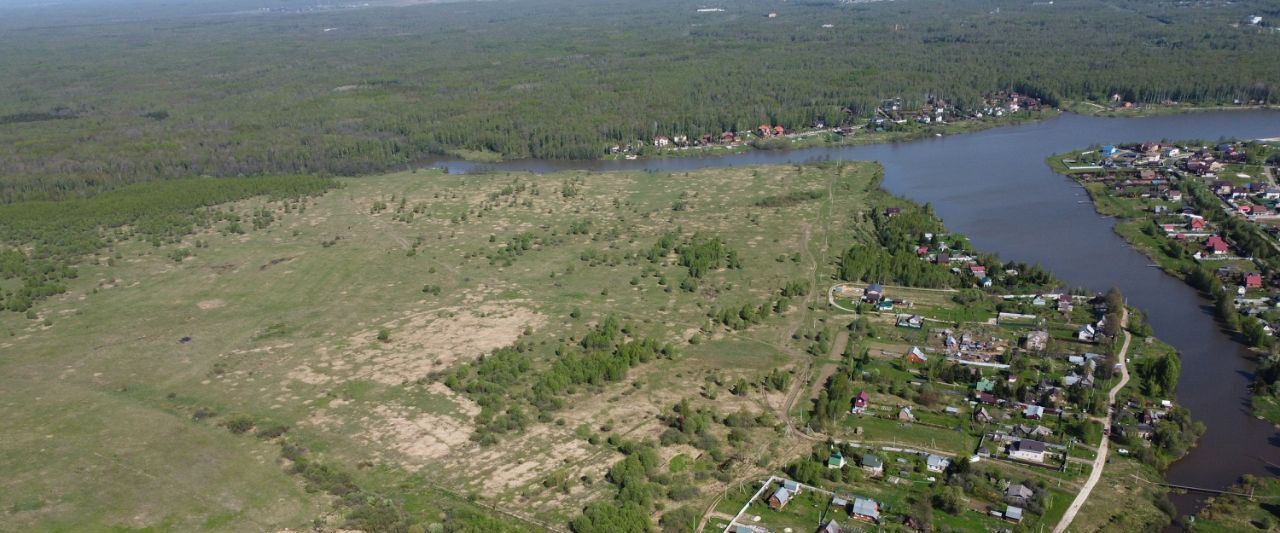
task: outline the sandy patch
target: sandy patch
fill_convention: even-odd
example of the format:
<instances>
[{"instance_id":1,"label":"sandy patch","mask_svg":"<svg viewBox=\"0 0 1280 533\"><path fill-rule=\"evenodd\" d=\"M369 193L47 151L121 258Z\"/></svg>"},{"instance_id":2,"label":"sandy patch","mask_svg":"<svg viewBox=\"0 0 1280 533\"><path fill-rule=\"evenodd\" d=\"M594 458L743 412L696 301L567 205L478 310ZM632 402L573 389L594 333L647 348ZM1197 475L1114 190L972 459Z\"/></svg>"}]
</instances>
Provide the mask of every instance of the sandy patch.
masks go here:
<instances>
[{"instance_id":1,"label":"sandy patch","mask_svg":"<svg viewBox=\"0 0 1280 533\"><path fill-rule=\"evenodd\" d=\"M225 306L226 302L221 299L212 299L198 302L197 305L200 309L205 310L209 310L221 308Z\"/></svg>"},{"instance_id":2,"label":"sandy patch","mask_svg":"<svg viewBox=\"0 0 1280 533\"><path fill-rule=\"evenodd\" d=\"M453 307L410 314L386 325L391 333L390 342L382 343L376 340L377 330L362 332L351 339L353 345L369 347L354 354L363 374L368 378L383 384L394 385L424 377L433 371L448 368L459 362L473 360L483 354L514 343L526 328L538 329L546 324L546 317L525 308L514 305L487 304L474 307Z\"/></svg>"},{"instance_id":3,"label":"sandy patch","mask_svg":"<svg viewBox=\"0 0 1280 533\"><path fill-rule=\"evenodd\" d=\"M356 434L357 439L380 447L395 453L406 468L417 470L434 461L477 449L477 445L468 439L475 427L469 422L445 415L424 412L400 406L378 405L373 410L364 430Z\"/></svg>"}]
</instances>

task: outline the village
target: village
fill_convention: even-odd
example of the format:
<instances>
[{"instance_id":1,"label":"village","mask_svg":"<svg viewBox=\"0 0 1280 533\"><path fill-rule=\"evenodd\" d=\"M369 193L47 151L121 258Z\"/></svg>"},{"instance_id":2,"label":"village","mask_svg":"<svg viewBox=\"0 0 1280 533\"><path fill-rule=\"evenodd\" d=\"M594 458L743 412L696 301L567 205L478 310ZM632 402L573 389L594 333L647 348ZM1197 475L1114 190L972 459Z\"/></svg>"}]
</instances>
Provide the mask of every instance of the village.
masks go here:
<instances>
[{"instance_id":1,"label":"village","mask_svg":"<svg viewBox=\"0 0 1280 533\"><path fill-rule=\"evenodd\" d=\"M1161 421L1184 413L1170 401L1138 386L1125 387L1113 409L1108 409L1106 392L1119 382L1123 356L1140 375L1159 351L1153 338L1127 354L1120 348L1121 321L1115 295L1073 294L1050 290L1002 294L1025 273L947 244L951 235L921 235L918 261L943 265L972 288L931 289L874 283L840 283L828 290L831 308L859 316L850 326L851 336L866 336L864 353L852 361L854 394L843 414L808 459L788 467L788 477L773 477L720 507L732 520L716 525L724 532L866 531L897 527L918 531L924 506L952 511L930 513L933 527L991 531L1053 527L1092 470L1100 443L1106 438L1126 446L1112 451L1130 461L1150 460L1156 452L1152 440ZM882 215L892 217L900 214L889 208Z\"/></svg>"},{"instance_id":2,"label":"village","mask_svg":"<svg viewBox=\"0 0 1280 533\"><path fill-rule=\"evenodd\" d=\"M884 100L869 118L848 107L841 109L844 116L839 124L828 124L824 119L816 119L809 124L788 126L780 124L764 123L748 131L724 131L720 133L655 135L649 142L637 141L609 145L606 150L608 156L631 159L654 154L673 154L704 149L747 149L753 147L769 147L771 143L796 143L807 140L838 143L845 142L855 136L888 132L929 133L922 127L984 122L995 123L1015 116L1028 118L1044 109L1040 99L1015 92L999 91L984 97L981 105L973 109L963 109L941 97L927 97L924 104L916 108L907 109L900 97Z\"/></svg>"},{"instance_id":3,"label":"village","mask_svg":"<svg viewBox=\"0 0 1280 533\"><path fill-rule=\"evenodd\" d=\"M1204 145L1152 142L1129 145L1110 145L1063 156L1056 161L1058 168L1083 184L1093 197L1101 213L1125 218L1135 223L1117 227L1117 231L1159 262L1160 266L1177 275L1185 275L1196 267L1211 273L1230 298L1231 306L1245 319L1240 326L1248 332L1255 325L1270 338L1280 326L1280 278L1276 278L1280 241L1280 191L1277 147L1275 143L1235 141Z\"/></svg>"}]
</instances>

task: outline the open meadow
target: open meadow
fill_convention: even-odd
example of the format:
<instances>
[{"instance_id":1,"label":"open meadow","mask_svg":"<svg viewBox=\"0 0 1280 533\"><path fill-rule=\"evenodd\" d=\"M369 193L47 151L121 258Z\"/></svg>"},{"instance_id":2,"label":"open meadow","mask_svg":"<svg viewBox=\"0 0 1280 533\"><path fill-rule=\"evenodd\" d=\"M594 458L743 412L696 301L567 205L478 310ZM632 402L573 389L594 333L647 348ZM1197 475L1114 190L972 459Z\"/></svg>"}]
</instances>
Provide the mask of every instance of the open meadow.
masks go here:
<instances>
[{"instance_id":1,"label":"open meadow","mask_svg":"<svg viewBox=\"0 0 1280 533\"><path fill-rule=\"evenodd\" d=\"M120 239L85 261L65 292L36 306L37 318L0 314L0 423L1 521L16 529L145 528L267 529L320 523L374 526L388 514L412 514L411 524L448 521L423 509L474 510L468 500L513 514L489 513L519 530L537 522L557 528L611 489L603 474L620 459L616 439L655 440L667 428L673 407L686 398L718 419L735 412L775 420L730 436L722 425L699 442L671 442L658 453L664 463L680 455L667 484L708 486L786 451L768 448L784 433L776 418L794 403L789 372L808 371L807 339L834 271L834 258L856 238L866 238L864 203L881 170L871 163L711 170L684 174L501 174L454 176L427 170L348 180L323 196L273 201L260 197L217 208L267 222L252 230L217 221L170 245ZM573 377L553 388L549 376L611 323L621 324L619 339L654 341L656 357L617 374ZM511 361L493 352L511 346L516 374L489 382L485 362ZM353 486L382 502L350 501ZM666 506L699 499L697 488ZM761 315L721 322L725 308L734 316Z\"/></svg>"}]
</instances>

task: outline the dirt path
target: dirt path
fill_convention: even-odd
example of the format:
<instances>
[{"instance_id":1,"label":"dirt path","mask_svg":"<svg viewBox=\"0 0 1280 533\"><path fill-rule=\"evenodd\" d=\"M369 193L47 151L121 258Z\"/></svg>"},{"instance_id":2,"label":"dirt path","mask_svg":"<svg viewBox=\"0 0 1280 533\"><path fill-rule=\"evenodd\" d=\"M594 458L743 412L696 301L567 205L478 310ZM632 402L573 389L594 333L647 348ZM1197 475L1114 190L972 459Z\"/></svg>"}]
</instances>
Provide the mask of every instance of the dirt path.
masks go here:
<instances>
[{"instance_id":1,"label":"dirt path","mask_svg":"<svg viewBox=\"0 0 1280 533\"><path fill-rule=\"evenodd\" d=\"M814 378L810 387L808 398L812 400L817 398L826 382L838 369L839 363L829 362L822 365ZM834 342L831 346L829 356L832 359L837 359L841 357L848 341L849 333L843 330L837 334Z\"/></svg>"},{"instance_id":2,"label":"dirt path","mask_svg":"<svg viewBox=\"0 0 1280 533\"><path fill-rule=\"evenodd\" d=\"M1064 533L1087 500L1091 492L1101 478L1106 462L1109 445L1109 438L1104 436L1099 446L1092 470L1088 479L1053 531L1053 533ZM1118 356L1121 373L1121 381L1111 389L1108 395L1108 411L1111 412L1114 406L1117 393L1129 382L1126 359L1131 340L1131 335L1126 329L1124 333L1125 339ZM1122 323L1127 327L1128 321L1128 312L1127 308L1123 310ZM1109 433L1110 425L1109 417L1104 426L1104 434Z\"/></svg>"}]
</instances>

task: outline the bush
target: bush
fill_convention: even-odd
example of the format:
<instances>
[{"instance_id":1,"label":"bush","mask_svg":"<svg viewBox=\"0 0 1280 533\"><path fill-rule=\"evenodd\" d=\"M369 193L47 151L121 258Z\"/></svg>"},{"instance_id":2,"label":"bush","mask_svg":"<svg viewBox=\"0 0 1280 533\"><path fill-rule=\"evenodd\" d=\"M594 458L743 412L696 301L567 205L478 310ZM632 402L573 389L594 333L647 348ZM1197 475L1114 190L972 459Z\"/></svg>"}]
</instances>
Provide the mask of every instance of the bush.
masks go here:
<instances>
[{"instance_id":1,"label":"bush","mask_svg":"<svg viewBox=\"0 0 1280 533\"><path fill-rule=\"evenodd\" d=\"M250 415L240 414L232 417L225 422L224 425L228 430L235 434L241 434L247 432L255 426L255 421Z\"/></svg>"}]
</instances>

